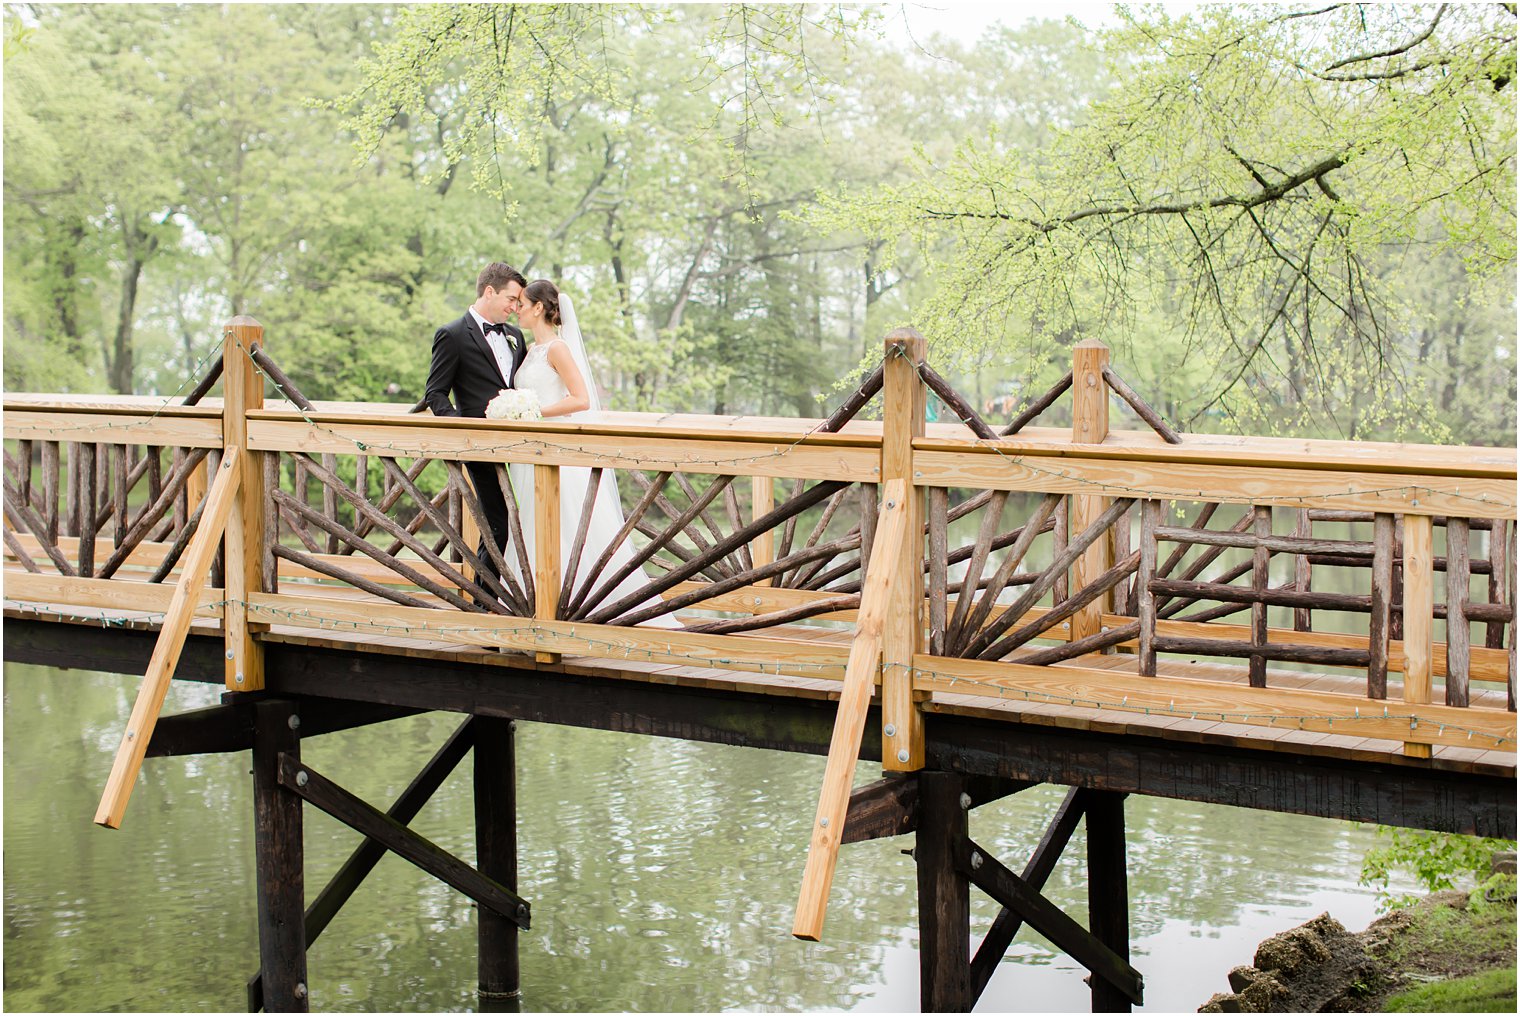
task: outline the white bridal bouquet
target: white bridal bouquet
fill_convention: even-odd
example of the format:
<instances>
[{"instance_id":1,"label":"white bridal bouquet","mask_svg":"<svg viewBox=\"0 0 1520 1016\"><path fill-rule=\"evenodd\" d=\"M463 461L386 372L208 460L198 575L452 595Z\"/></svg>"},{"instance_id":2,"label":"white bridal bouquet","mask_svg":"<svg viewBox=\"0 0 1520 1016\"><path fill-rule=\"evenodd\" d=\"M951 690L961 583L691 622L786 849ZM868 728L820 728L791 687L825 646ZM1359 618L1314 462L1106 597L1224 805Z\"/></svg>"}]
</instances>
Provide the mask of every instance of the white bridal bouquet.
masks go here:
<instances>
[{"instance_id":1,"label":"white bridal bouquet","mask_svg":"<svg viewBox=\"0 0 1520 1016\"><path fill-rule=\"evenodd\" d=\"M486 408L486 418L496 420L521 421L535 421L543 418L537 395L530 391L511 389L503 389L490 401Z\"/></svg>"}]
</instances>

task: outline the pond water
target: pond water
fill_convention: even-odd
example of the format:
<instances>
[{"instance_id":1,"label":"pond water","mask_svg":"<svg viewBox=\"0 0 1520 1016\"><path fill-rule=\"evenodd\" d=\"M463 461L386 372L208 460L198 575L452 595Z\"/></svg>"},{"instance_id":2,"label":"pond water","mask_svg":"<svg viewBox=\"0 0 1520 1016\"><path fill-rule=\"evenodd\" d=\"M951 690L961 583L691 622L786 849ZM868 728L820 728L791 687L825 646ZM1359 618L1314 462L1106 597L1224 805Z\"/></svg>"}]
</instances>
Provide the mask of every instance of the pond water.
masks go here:
<instances>
[{"instance_id":1,"label":"pond water","mask_svg":"<svg viewBox=\"0 0 1520 1016\"><path fill-rule=\"evenodd\" d=\"M907 836L844 847L821 944L799 943L788 934L824 759L521 722L519 732L520 890L533 906L533 928L521 936L524 1011L917 1010L916 881ZM138 679L7 663L4 670L4 1008L12 1010L240 1011L257 957L249 754L148 760L120 831L95 827L92 818ZM1191 1011L1226 986L1228 969L1249 961L1259 940L1328 910L1354 931L1376 916L1375 895L1356 881L1374 830L1350 823L1133 797L1127 805L1133 963L1145 975L1147 1010ZM309 952L313 1011L476 1010L474 905L397 857L388 856ZM304 741L302 754L314 767L383 809L463 718L433 714ZM1026 928L983 995L978 1011L1088 1011L1084 971ZM973 811L971 835L1019 871L1062 795L1057 788L1038 788ZM466 760L412 826L466 860L473 857L471 778ZM309 807L305 819L308 901L357 844L358 835ZM1081 831L1046 888L1052 899L1085 921ZM165 712L214 704L219 688L175 684ZM973 890L973 932L979 938L996 914L996 904ZM860 781L880 775L862 764Z\"/></svg>"}]
</instances>

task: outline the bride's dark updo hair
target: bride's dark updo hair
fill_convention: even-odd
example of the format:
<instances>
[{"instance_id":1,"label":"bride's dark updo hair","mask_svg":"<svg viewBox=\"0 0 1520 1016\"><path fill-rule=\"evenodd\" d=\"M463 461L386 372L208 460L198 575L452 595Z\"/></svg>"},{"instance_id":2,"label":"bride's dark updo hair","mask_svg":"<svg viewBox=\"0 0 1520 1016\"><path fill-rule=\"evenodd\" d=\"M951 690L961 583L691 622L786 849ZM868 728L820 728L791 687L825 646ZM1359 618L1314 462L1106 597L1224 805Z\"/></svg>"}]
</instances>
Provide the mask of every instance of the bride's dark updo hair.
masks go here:
<instances>
[{"instance_id":1,"label":"bride's dark updo hair","mask_svg":"<svg viewBox=\"0 0 1520 1016\"><path fill-rule=\"evenodd\" d=\"M545 308L545 317L550 325L557 327L562 324L559 302L559 292L554 284L546 279L539 279L527 284L522 293L522 299L541 305Z\"/></svg>"}]
</instances>

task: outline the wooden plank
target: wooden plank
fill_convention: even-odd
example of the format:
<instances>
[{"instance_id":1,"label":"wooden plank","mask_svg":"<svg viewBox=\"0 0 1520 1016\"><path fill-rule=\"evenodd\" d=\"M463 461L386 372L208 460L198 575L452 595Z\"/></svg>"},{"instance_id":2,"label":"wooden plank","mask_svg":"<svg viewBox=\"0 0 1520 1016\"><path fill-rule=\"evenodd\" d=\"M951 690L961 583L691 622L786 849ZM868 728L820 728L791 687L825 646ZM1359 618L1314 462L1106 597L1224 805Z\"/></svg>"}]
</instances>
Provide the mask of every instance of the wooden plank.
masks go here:
<instances>
[{"instance_id":1,"label":"wooden plank","mask_svg":"<svg viewBox=\"0 0 1520 1016\"><path fill-rule=\"evenodd\" d=\"M92 441L105 440L135 444L177 447L219 447L222 442L220 412L195 411L195 417L180 416L169 406L157 412L116 414L81 411L49 411L18 408L5 410L4 435L6 439Z\"/></svg>"},{"instance_id":2,"label":"wooden plank","mask_svg":"<svg viewBox=\"0 0 1520 1016\"><path fill-rule=\"evenodd\" d=\"M36 575L5 571L5 597L6 601L99 608L115 613L141 612L163 614L170 609L176 590L175 586L120 579L91 579L43 574ZM223 614L224 589L204 587L198 595L193 617L221 618Z\"/></svg>"},{"instance_id":3,"label":"wooden plank","mask_svg":"<svg viewBox=\"0 0 1520 1016\"><path fill-rule=\"evenodd\" d=\"M1446 643L1447 673L1445 684L1445 700L1447 705L1461 707L1469 705L1470 630L1465 611L1469 597L1469 531L1466 519L1451 518L1447 526L1446 615L1447 637Z\"/></svg>"},{"instance_id":4,"label":"wooden plank","mask_svg":"<svg viewBox=\"0 0 1520 1016\"><path fill-rule=\"evenodd\" d=\"M241 476L238 449L231 449L225 457L212 486L200 527L186 555L184 573L174 591L153 654L139 690L94 820L96 824L118 829L177 662L229 516Z\"/></svg>"},{"instance_id":5,"label":"wooden plank","mask_svg":"<svg viewBox=\"0 0 1520 1016\"><path fill-rule=\"evenodd\" d=\"M463 646L492 646L529 652L546 651L569 655L720 667L724 669L837 680L844 674L851 647L756 636L717 636L662 629L612 626L427 609L311 594L252 594L250 610L268 623L299 626L321 630L365 633L366 637L394 634Z\"/></svg>"},{"instance_id":6,"label":"wooden plank","mask_svg":"<svg viewBox=\"0 0 1520 1016\"><path fill-rule=\"evenodd\" d=\"M1441 705L1373 703L1359 696L1297 689L1253 688L1239 684L1179 677L1148 677L1066 665L1046 667L922 656L915 662L917 688L926 691L987 696L1011 702L1052 703L1074 708L1112 711L1115 716L1131 713L1205 719L1281 729L1293 729L1433 744L1514 750L1516 717L1507 711L1485 708L1458 709Z\"/></svg>"},{"instance_id":7,"label":"wooden plank","mask_svg":"<svg viewBox=\"0 0 1520 1016\"><path fill-rule=\"evenodd\" d=\"M895 585L906 577L899 564L909 515L904 496L907 485L897 479L886 486L878 533L881 548L866 579L859 622L851 645L817 808L792 934L802 940L819 941L847 811L852 779L860 753L867 712L873 691L883 672L883 630Z\"/></svg>"},{"instance_id":8,"label":"wooden plank","mask_svg":"<svg viewBox=\"0 0 1520 1016\"><path fill-rule=\"evenodd\" d=\"M917 485L1088 494L1100 489L1119 495L1162 499L1266 504L1296 508L1332 507L1425 516L1446 515L1516 518L1514 480L1480 476L1445 477L1432 473L1329 472L1325 470L1226 466L1132 459L1095 459L1049 453L1002 452L998 444L984 442L978 446L955 451L916 450L914 479Z\"/></svg>"},{"instance_id":9,"label":"wooden plank","mask_svg":"<svg viewBox=\"0 0 1520 1016\"><path fill-rule=\"evenodd\" d=\"M970 440L954 424L915 441L915 448L926 453L995 448L1011 455L1057 453L1073 459L1131 459L1152 463L1182 463L1249 468L1286 466L1341 471L1419 472L1443 476L1466 476L1505 479L1515 477L1517 454L1515 448L1405 444L1353 440L1347 441L1212 434L1185 434L1180 445L1166 444L1147 432L1111 430L1104 444L1071 445L1068 430L1057 428L1031 428L1017 437L1005 437L996 441Z\"/></svg>"},{"instance_id":10,"label":"wooden plank","mask_svg":"<svg viewBox=\"0 0 1520 1016\"><path fill-rule=\"evenodd\" d=\"M514 892L477 871L385 813L379 811L295 758L286 754L281 756L279 771L280 785L356 831L382 844L389 850L483 906L510 920L522 929L530 928L531 916L529 904Z\"/></svg>"},{"instance_id":11,"label":"wooden plank","mask_svg":"<svg viewBox=\"0 0 1520 1016\"><path fill-rule=\"evenodd\" d=\"M884 512L889 501L903 506L903 528L893 534L902 545L890 552L902 574L889 582L882 634L882 760L885 771L914 771L924 766L924 737L922 716L913 695L912 659L923 650L923 616L925 491L915 486L913 439L925 433L926 388L915 368L925 360L926 340L911 327L893 331L884 342L883 430L880 465ZM876 542L872 556L888 552L884 543ZM862 567L863 580L873 574ZM900 492L893 481L902 481Z\"/></svg>"},{"instance_id":12,"label":"wooden plank","mask_svg":"<svg viewBox=\"0 0 1520 1016\"><path fill-rule=\"evenodd\" d=\"M875 448L827 444L827 436L811 436L787 442L737 440L708 441L649 435L630 436L583 433L559 434L546 427L531 430L497 421L472 420L469 428L447 426L450 421L427 417L432 426L402 425L390 422L355 424L266 418L258 415L249 421L250 449L355 454L361 448L394 456L565 465L627 469L874 482L878 480L879 456Z\"/></svg>"},{"instance_id":13,"label":"wooden plank","mask_svg":"<svg viewBox=\"0 0 1520 1016\"><path fill-rule=\"evenodd\" d=\"M1433 617L1432 523L1428 516L1405 515L1404 519L1403 576L1403 638L1405 654L1403 689L1404 702L1414 705L1422 705L1431 701L1431 672ZM1405 754L1417 758L1430 758L1429 744L1405 738Z\"/></svg>"}]
</instances>

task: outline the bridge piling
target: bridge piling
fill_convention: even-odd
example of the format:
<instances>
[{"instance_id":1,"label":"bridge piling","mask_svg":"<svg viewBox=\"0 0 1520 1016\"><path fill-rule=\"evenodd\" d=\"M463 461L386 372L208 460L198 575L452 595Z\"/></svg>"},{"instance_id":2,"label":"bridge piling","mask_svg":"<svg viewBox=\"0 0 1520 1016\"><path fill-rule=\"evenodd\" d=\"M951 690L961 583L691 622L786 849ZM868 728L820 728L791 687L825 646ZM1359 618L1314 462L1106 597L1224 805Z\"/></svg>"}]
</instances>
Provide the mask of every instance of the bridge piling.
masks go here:
<instances>
[{"instance_id":1,"label":"bridge piling","mask_svg":"<svg viewBox=\"0 0 1520 1016\"><path fill-rule=\"evenodd\" d=\"M278 783L279 757L300 759L299 719L294 703L288 700L268 700L254 703L254 737L252 753L254 785L254 819L259 952L265 1012L309 1012L304 905L304 869L301 798Z\"/></svg>"},{"instance_id":2,"label":"bridge piling","mask_svg":"<svg viewBox=\"0 0 1520 1016\"><path fill-rule=\"evenodd\" d=\"M968 813L961 802L966 780L958 773L925 770L917 773L919 814L914 855L917 871L921 1011L926 1012L969 1012L975 1001L971 983L970 926L970 882L956 866L956 848L968 837Z\"/></svg>"},{"instance_id":3,"label":"bridge piling","mask_svg":"<svg viewBox=\"0 0 1520 1016\"><path fill-rule=\"evenodd\" d=\"M1085 815L1087 850L1089 911L1089 927L1094 937L1125 961L1129 960L1129 928L1124 811L1124 793L1095 791L1088 794ZM1092 1012L1131 1012L1131 1000L1111 982L1094 974L1091 978Z\"/></svg>"},{"instance_id":4,"label":"bridge piling","mask_svg":"<svg viewBox=\"0 0 1520 1016\"><path fill-rule=\"evenodd\" d=\"M478 872L516 893L517 889L517 838L515 785L515 722L506 718L477 716L474 752L474 797ZM485 907L478 907L478 994L483 998L517 998L521 994L517 923Z\"/></svg>"}]
</instances>

